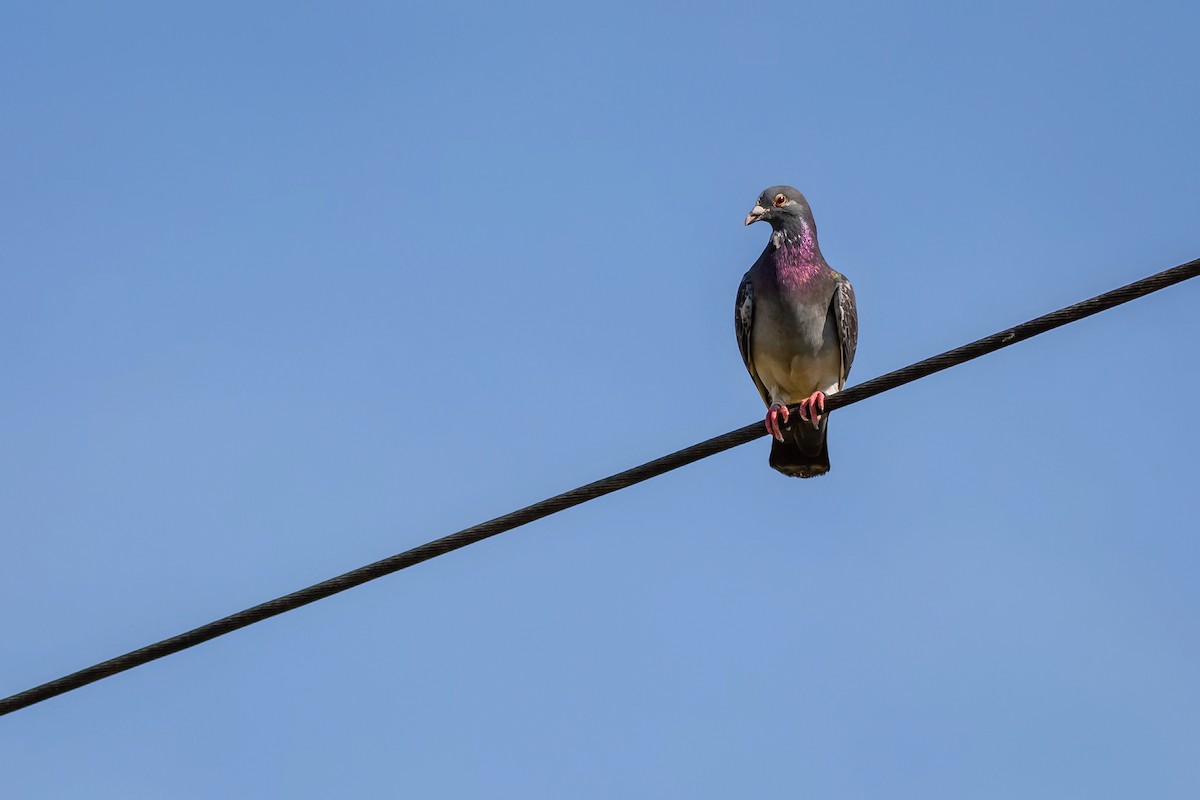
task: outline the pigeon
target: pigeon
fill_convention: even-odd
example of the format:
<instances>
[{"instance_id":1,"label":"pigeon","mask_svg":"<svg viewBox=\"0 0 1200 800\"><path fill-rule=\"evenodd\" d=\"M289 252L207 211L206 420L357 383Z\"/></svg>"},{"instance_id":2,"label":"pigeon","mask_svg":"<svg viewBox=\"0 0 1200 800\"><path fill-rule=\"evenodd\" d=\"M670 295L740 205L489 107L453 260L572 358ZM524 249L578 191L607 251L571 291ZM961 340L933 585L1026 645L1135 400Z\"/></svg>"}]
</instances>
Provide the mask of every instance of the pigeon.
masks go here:
<instances>
[{"instance_id":1,"label":"pigeon","mask_svg":"<svg viewBox=\"0 0 1200 800\"><path fill-rule=\"evenodd\" d=\"M803 478L821 476L831 469L826 439L828 418L824 414L825 398L844 388L856 351L858 331L855 295L849 280L827 264L819 249L814 219L805 197L791 186L775 186L763 191L744 223L748 225L763 220L772 226L771 238L762 254L744 276L735 299L735 332L743 361L768 410L764 424L773 438L769 466L786 475ZM790 420L788 405L800 403L799 420Z\"/></svg>"}]
</instances>

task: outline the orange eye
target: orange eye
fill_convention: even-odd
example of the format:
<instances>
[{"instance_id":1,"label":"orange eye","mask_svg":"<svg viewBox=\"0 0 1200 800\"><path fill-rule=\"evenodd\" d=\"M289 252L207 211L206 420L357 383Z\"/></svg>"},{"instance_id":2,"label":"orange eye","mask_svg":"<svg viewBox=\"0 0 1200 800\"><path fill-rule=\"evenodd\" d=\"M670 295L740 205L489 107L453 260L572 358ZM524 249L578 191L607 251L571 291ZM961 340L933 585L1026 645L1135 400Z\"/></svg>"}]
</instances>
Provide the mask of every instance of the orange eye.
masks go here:
<instances>
[{"instance_id":1,"label":"orange eye","mask_svg":"<svg viewBox=\"0 0 1200 800\"><path fill-rule=\"evenodd\" d=\"M782 207L787 201L786 195L780 193L775 196L773 202L774 206L778 207Z\"/></svg>"}]
</instances>

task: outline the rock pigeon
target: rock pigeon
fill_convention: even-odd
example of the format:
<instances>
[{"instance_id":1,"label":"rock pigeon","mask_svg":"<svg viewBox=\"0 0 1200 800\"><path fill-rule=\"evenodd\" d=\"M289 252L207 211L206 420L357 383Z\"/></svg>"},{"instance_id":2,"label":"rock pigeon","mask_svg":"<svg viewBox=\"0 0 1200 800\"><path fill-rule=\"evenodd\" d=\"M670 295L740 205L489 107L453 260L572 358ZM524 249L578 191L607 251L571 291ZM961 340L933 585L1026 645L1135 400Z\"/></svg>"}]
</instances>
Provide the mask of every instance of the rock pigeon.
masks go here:
<instances>
[{"instance_id":1,"label":"rock pigeon","mask_svg":"<svg viewBox=\"0 0 1200 800\"><path fill-rule=\"evenodd\" d=\"M742 358L767 407L766 428L773 438L769 466L786 475L804 478L826 474L830 467L826 438L828 417L824 416L825 397L843 389L855 355L857 343L857 316L854 292L846 277L828 266L818 246L815 222L805 197L791 186L775 186L764 191L745 220L746 226L763 219L772 226L772 237L760 257L745 275L736 294L735 331ZM799 420L789 423L788 404L800 403Z\"/></svg>"}]
</instances>

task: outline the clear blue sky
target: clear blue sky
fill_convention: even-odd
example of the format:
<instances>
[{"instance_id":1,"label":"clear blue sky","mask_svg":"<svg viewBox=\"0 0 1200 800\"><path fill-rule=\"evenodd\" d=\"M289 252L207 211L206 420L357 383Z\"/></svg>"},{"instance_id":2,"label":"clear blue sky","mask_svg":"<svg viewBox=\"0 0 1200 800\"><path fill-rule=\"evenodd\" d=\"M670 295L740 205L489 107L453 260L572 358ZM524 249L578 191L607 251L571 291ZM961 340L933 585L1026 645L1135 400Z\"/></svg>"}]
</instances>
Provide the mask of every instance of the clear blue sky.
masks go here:
<instances>
[{"instance_id":1,"label":"clear blue sky","mask_svg":"<svg viewBox=\"0 0 1200 800\"><path fill-rule=\"evenodd\" d=\"M764 186L791 182L809 196L827 258L856 285L862 330L853 383L1200 255L1196 10L1182 3L597 3L110 4L10 2L0 14L0 531L0 694L9 694L762 417L763 408L739 358L731 325L734 290L768 233L741 221ZM1179 287L834 414L829 477L801 483L768 470L765 440L0 720L0 774L5 798L419 797L438 798L1193 798L1200 794L1200 539L1195 510L1200 282Z\"/></svg>"}]
</instances>

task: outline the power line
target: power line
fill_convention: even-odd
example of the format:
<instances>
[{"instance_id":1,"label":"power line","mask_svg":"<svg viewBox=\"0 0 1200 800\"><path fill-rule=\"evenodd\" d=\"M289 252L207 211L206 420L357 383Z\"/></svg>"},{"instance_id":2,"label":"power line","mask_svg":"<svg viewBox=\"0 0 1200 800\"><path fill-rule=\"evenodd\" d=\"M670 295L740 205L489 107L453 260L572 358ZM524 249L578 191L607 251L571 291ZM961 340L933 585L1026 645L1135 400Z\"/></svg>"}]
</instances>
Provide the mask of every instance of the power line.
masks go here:
<instances>
[{"instance_id":1,"label":"power line","mask_svg":"<svg viewBox=\"0 0 1200 800\"><path fill-rule=\"evenodd\" d=\"M212 622L0 700L0 715L7 714L324 598L602 496L633 485L766 435L762 421L756 422L534 504ZM957 365L1200 275L1200 258L1045 315L830 395L824 404L828 413Z\"/></svg>"}]
</instances>

